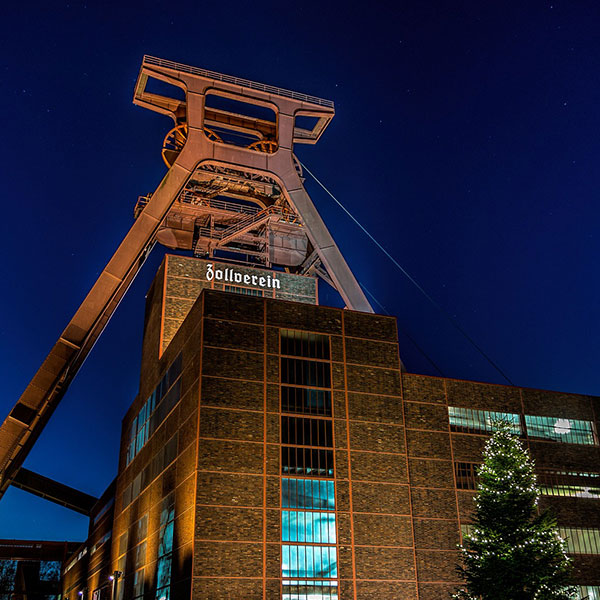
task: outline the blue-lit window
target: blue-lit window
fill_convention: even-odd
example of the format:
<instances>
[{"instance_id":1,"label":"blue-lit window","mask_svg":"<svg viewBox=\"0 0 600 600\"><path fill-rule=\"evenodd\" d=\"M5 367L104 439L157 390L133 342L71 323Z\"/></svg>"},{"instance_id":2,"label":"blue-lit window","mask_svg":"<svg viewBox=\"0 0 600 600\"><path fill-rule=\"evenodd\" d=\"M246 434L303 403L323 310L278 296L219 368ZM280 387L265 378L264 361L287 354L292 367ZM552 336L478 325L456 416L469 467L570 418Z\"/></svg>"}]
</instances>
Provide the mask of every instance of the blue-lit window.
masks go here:
<instances>
[{"instance_id":1,"label":"blue-lit window","mask_svg":"<svg viewBox=\"0 0 600 600\"><path fill-rule=\"evenodd\" d=\"M285 508L299 508L318 509L335 510L334 482L332 480L282 478L282 506Z\"/></svg>"},{"instance_id":2,"label":"blue-lit window","mask_svg":"<svg viewBox=\"0 0 600 600\"><path fill-rule=\"evenodd\" d=\"M282 600L338 600L338 588L337 581L333 580L316 580L309 582L301 580L283 580L283 589Z\"/></svg>"},{"instance_id":3,"label":"blue-lit window","mask_svg":"<svg viewBox=\"0 0 600 600\"><path fill-rule=\"evenodd\" d=\"M282 513L282 541L293 542L321 543L330 544L336 544L336 538L335 513L331 512L307 511L290 511L284 510Z\"/></svg>"},{"instance_id":4,"label":"blue-lit window","mask_svg":"<svg viewBox=\"0 0 600 600\"><path fill-rule=\"evenodd\" d=\"M504 421L510 423L511 432L518 435L522 433L519 414L513 413L470 409L459 407L448 407L449 420L452 431L463 431L469 433L486 433L495 431L497 422Z\"/></svg>"},{"instance_id":5,"label":"blue-lit window","mask_svg":"<svg viewBox=\"0 0 600 600\"><path fill-rule=\"evenodd\" d=\"M157 569L157 581L156 600L170 600L171 573L173 542L174 520L175 516L174 499L174 494L172 493L164 498L161 506Z\"/></svg>"},{"instance_id":6,"label":"blue-lit window","mask_svg":"<svg viewBox=\"0 0 600 600\"><path fill-rule=\"evenodd\" d=\"M337 550L335 546L290 545L282 544L282 571L284 579L306 578L327 579L333 579L337 578Z\"/></svg>"},{"instance_id":7,"label":"blue-lit window","mask_svg":"<svg viewBox=\"0 0 600 600\"><path fill-rule=\"evenodd\" d=\"M146 401L132 422L129 432L128 444L126 458L127 466L141 450L158 427L164 420L180 398L182 360L180 354L171 365L162 378L160 382Z\"/></svg>"},{"instance_id":8,"label":"blue-lit window","mask_svg":"<svg viewBox=\"0 0 600 600\"><path fill-rule=\"evenodd\" d=\"M330 480L283 477L282 482L282 518L282 569L283 599L294 600L300 599L311 600L337 600L337 566L335 496L334 482ZM284 542L297 542L292 544Z\"/></svg>"},{"instance_id":9,"label":"blue-lit window","mask_svg":"<svg viewBox=\"0 0 600 600\"><path fill-rule=\"evenodd\" d=\"M600 586L577 586L578 595L577 600L600 600Z\"/></svg>"},{"instance_id":10,"label":"blue-lit window","mask_svg":"<svg viewBox=\"0 0 600 600\"><path fill-rule=\"evenodd\" d=\"M594 445L597 443L593 424L591 421L552 417L525 415L525 420L527 432L529 437L553 440L568 443L588 445Z\"/></svg>"}]
</instances>

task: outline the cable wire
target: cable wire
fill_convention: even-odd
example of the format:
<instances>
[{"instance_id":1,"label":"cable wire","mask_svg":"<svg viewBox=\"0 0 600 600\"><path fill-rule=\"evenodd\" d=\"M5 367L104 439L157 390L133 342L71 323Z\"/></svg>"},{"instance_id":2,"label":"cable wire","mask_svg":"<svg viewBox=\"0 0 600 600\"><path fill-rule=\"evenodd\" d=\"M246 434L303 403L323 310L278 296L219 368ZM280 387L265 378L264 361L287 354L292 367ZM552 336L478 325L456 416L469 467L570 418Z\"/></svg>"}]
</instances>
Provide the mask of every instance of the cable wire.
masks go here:
<instances>
[{"instance_id":1,"label":"cable wire","mask_svg":"<svg viewBox=\"0 0 600 600\"><path fill-rule=\"evenodd\" d=\"M396 321L398 328L404 336L408 338L417 349L434 368L440 375L441 377L445 377L444 373L434 361L416 341L409 333L398 324L397 318ZM362 282L358 281L359 284L363 289L374 301L383 311L386 315L390 316L390 312L386 308L373 294Z\"/></svg>"},{"instance_id":2,"label":"cable wire","mask_svg":"<svg viewBox=\"0 0 600 600\"><path fill-rule=\"evenodd\" d=\"M369 238L385 255L407 278L427 299L431 304L447 318L450 322L465 338L485 359L510 385L515 385L502 369L498 365L475 341L446 310L429 295L426 291L398 262L352 214L346 208L312 172L298 159L302 167L336 203L347 215Z\"/></svg>"}]
</instances>

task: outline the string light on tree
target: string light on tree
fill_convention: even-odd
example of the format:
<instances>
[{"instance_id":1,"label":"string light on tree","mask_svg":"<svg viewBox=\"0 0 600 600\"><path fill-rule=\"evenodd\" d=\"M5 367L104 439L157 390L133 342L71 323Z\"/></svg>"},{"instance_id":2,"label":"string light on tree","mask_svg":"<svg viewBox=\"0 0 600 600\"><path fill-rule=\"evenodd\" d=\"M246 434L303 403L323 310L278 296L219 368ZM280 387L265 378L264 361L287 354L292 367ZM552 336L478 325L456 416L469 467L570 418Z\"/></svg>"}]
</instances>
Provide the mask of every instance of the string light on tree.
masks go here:
<instances>
[{"instance_id":1,"label":"string light on tree","mask_svg":"<svg viewBox=\"0 0 600 600\"><path fill-rule=\"evenodd\" d=\"M478 472L479 478L473 521L463 536L463 544L460 548L463 565L457 568L466 585L452 597L456 600L569 600L577 598L576 588L571 585L571 565L564 540L560 538L555 519L546 512L538 514L537 509L540 493L536 483L533 461L517 437L511 433L511 424L505 421L494 423L496 430L485 446L483 455L484 461Z\"/></svg>"}]
</instances>

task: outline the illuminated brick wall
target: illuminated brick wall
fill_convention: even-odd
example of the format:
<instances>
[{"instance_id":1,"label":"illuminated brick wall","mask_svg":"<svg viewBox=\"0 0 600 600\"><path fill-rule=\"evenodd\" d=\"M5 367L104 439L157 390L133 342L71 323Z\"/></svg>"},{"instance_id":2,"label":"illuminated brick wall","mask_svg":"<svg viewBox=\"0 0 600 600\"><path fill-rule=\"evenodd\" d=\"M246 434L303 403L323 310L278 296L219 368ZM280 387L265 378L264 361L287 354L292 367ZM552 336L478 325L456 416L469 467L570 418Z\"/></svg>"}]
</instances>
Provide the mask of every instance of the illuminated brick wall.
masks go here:
<instances>
[{"instance_id":1,"label":"illuminated brick wall","mask_svg":"<svg viewBox=\"0 0 600 600\"><path fill-rule=\"evenodd\" d=\"M481 459L488 412L512 414L546 479L542 505L554 508L561 525L581 538L574 555L578 583L591 589L600 584L600 555L595 554L595 531L600 532L600 492L594 492L600 463L596 398L413 375L400 372L395 319L308 304L204 290L160 357L165 264L148 295L139 395L125 416L115 500L111 568L125 571L118 589L118 598L217 598L305 600L308 596L325 600L350 599L442 600L458 584L455 570L461 526L467 524L473 502L473 466Z\"/></svg>"}]
</instances>

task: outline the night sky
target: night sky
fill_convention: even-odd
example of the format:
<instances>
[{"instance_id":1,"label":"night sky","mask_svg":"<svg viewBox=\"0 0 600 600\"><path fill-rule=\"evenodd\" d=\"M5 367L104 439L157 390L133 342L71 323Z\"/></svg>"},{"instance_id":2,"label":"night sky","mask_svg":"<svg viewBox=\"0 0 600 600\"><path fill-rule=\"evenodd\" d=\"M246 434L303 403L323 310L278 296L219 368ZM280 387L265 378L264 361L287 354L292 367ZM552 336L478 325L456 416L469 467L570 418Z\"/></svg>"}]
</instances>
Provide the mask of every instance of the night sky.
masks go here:
<instances>
[{"instance_id":1,"label":"night sky","mask_svg":"<svg viewBox=\"0 0 600 600\"><path fill-rule=\"evenodd\" d=\"M2 143L0 155L3 189L0 354L3 388L0 419L8 413L131 225L136 197L154 190L166 172L159 151L171 120L131 104L133 88L144 53L335 100L336 116L318 145L297 147L297 154L389 252L498 364L516 385L600 395L599 305L600 75L600 5L596 2L412 2L393 3L282 2L11 3L3 7L0 29ZM116 474L121 419L137 392L145 295L165 250L157 247L27 460L24 466L98 496ZM400 352L409 371L437 375L433 362L445 376L501 383L502 378L310 178L306 186L358 279L368 288L424 353L402 334ZM84 539L88 527L86 518L12 488L0 502L0 538ZM322 303L339 303L333 294L322 293Z\"/></svg>"}]
</instances>

